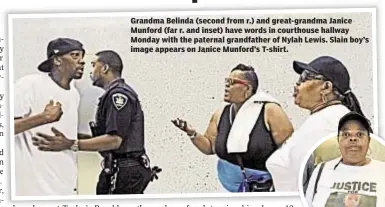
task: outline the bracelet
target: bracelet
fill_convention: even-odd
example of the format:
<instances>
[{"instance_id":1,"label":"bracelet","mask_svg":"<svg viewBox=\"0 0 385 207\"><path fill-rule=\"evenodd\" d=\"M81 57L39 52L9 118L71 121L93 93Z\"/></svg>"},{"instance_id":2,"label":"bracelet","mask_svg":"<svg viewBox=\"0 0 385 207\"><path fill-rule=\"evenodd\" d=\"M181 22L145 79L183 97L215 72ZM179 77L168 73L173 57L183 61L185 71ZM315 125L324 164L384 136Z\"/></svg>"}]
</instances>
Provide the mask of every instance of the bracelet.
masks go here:
<instances>
[{"instance_id":1,"label":"bracelet","mask_svg":"<svg viewBox=\"0 0 385 207\"><path fill-rule=\"evenodd\" d=\"M192 135L186 134L191 138L189 139L193 139L197 136L197 132L195 130L194 133Z\"/></svg>"},{"instance_id":2,"label":"bracelet","mask_svg":"<svg viewBox=\"0 0 385 207\"><path fill-rule=\"evenodd\" d=\"M77 152L79 149L79 144L78 146L79 141L77 140L75 140L74 143L70 148L72 151Z\"/></svg>"}]
</instances>

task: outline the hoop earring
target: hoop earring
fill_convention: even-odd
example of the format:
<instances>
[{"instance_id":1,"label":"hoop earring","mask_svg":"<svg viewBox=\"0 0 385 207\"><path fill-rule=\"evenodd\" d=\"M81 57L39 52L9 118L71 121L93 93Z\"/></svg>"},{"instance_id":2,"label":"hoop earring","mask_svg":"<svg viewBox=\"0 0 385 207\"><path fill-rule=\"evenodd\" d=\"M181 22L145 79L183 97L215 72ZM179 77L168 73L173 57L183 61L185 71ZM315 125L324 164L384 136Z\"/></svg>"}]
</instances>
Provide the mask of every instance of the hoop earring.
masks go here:
<instances>
[{"instance_id":1,"label":"hoop earring","mask_svg":"<svg viewBox=\"0 0 385 207\"><path fill-rule=\"evenodd\" d=\"M327 103L328 101L326 96L322 93L321 96L323 103Z\"/></svg>"},{"instance_id":2,"label":"hoop earring","mask_svg":"<svg viewBox=\"0 0 385 207\"><path fill-rule=\"evenodd\" d=\"M370 147L368 148L367 157L371 157L371 154L372 152Z\"/></svg>"}]
</instances>

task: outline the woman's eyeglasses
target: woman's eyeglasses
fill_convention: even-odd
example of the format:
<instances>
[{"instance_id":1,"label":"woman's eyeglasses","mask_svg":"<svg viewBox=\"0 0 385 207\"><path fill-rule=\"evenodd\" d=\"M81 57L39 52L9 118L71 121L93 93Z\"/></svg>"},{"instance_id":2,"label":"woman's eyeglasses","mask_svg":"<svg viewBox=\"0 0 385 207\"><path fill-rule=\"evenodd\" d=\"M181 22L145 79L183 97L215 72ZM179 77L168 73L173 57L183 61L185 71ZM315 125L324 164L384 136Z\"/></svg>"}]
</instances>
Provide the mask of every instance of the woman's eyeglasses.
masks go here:
<instances>
[{"instance_id":1,"label":"woman's eyeglasses","mask_svg":"<svg viewBox=\"0 0 385 207\"><path fill-rule=\"evenodd\" d=\"M304 70L300 76L298 82L298 83L302 83L310 80L320 80L327 81L327 79L321 75L319 75L315 73L305 70Z\"/></svg>"},{"instance_id":2,"label":"woman's eyeglasses","mask_svg":"<svg viewBox=\"0 0 385 207\"><path fill-rule=\"evenodd\" d=\"M239 83L237 84L242 84L246 86L249 86L249 83L246 81L234 78L225 78L225 84L233 85Z\"/></svg>"}]
</instances>

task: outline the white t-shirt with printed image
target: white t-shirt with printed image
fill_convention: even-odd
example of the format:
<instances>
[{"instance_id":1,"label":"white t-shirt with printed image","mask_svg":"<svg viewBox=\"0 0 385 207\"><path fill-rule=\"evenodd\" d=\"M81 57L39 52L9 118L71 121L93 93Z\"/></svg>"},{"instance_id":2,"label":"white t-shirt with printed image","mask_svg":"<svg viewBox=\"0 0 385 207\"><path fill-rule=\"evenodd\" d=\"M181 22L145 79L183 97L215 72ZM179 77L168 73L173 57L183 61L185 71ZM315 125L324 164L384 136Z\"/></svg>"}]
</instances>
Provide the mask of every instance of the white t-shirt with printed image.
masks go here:
<instances>
[{"instance_id":1,"label":"white t-shirt with printed image","mask_svg":"<svg viewBox=\"0 0 385 207\"><path fill-rule=\"evenodd\" d=\"M40 151L37 147L32 144L32 136L39 132L53 135L51 128L54 127L60 131L70 139L77 139L78 123L78 109L80 101L80 95L72 82L70 90L66 90L57 85L47 74L34 74L22 77L14 84L14 117L19 117L32 116L42 112L51 99L61 103L63 114L59 121L37 127L19 134L15 135L15 188L16 196L53 196L72 195L77 194L77 154L71 150L67 150L59 152L52 152Z\"/></svg>"},{"instance_id":2,"label":"white t-shirt with printed image","mask_svg":"<svg viewBox=\"0 0 385 207\"><path fill-rule=\"evenodd\" d=\"M340 162L341 158L339 158L326 162L323 169L317 185L317 193L315 194L313 200L314 188L320 167L320 163L313 172L306 193L305 197L309 207L385 207L385 178L384 174L385 170L385 162L383 162L371 159L371 161L368 165L362 166L352 166L346 165Z\"/></svg>"}]
</instances>

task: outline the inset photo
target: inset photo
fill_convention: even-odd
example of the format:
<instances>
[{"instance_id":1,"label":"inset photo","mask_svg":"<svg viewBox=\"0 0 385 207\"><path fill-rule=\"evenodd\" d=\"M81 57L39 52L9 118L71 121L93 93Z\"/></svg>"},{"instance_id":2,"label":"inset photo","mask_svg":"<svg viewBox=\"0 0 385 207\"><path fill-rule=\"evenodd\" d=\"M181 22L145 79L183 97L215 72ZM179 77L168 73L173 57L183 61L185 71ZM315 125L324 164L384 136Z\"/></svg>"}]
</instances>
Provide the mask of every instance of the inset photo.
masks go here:
<instances>
[{"instance_id":1,"label":"inset photo","mask_svg":"<svg viewBox=\"0 0 385 207\"><path fill-rule=\"evenodd\" d=\"M313 207L385 207L385 140L377 135L373 134L369 120L357 112L350 112L341 118L336 132L320 140L309 152L302 164L299 182L300 195L304 206Z\"/></svg>"}]
</instances>

